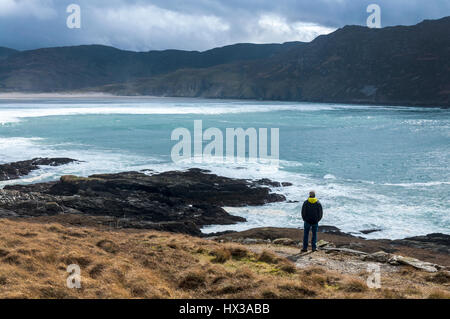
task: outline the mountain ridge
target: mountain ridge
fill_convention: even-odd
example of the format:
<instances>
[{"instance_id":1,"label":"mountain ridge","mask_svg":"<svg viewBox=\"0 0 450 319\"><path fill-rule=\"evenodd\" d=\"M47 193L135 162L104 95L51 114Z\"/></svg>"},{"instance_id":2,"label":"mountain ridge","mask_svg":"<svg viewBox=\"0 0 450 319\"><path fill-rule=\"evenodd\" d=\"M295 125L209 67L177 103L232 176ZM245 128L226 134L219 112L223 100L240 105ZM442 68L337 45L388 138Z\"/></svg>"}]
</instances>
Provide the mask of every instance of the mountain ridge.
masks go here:
<instances>
[{"instance_id":1,"label":"mountain ridge","mask_svg":"<svg viewBox=\"0 0 450 319\"><path fill-rule=\"evenodd\" d=\"M65 47L45 48L18 52L0 61L0 91L7 92L15 91L30 92L54 92L80 89L114 83L126 82L131 80L170 72L183 68L203 68L231 62L244 60L266 58L279 51L294 46L296 42L281 44L237 44L200 52L196 51L170 50L139 52L122 50L112 47L100 45L86 45Z\"/></svg>"},{"instance_id":2,"label":"mountain ridge","mask_svg":"<svg viewBox=\"0 0 450 319\"><path fill-rule=\"evenodd\" d=\"M450 16L436 20L425 20L414 26L396 26L374 29L361 26L346 26L326 35L322 35L310 42L289 42L282 44L239 44L212 49L204 52L172 50L140 52L124 51L110 47L95 46L64 47L20 52L0 61L0 91L50 92L71 91L105 92L120 95L139 95L296 101L317 102L433 106L450 107L450 36Z\"/></svg>"},{"instance_id":3,"label":"mountain ridge","mask_svg":"<svg viewBox=\"0 0 450 319\"><path fill-rule=\"evenodd\" d=\"M449 107L450 85L449 71L450 42L447 30L450 30L450 17L438 20L428 20L414 26L391 27L380 29L371 29L359 26L347 26L327 35L320 36L311 42L299 47L290 49L264 61L250 61L237 64L221 65L204 70L179 70L173 73L125 84L111 85L99 89L103 91L126 95L149 95L276 100L345 103L358 103Z\"/></svg>"}]
</instances>

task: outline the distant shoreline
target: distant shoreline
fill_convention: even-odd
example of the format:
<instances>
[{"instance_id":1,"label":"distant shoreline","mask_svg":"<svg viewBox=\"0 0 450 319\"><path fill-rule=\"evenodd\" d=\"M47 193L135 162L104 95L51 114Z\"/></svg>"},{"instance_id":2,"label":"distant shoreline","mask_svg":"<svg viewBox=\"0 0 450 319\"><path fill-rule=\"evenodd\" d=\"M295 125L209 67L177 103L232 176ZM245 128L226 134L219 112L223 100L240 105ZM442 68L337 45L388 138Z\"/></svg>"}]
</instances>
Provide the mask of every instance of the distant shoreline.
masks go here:
<instances>
[{"instance_id":1,"label":"distant shoreline","mask_svg":"<svg viewBox=\"0 0 450 319\"><path fill-rule=\"evenodd\" d=\"M77 93L69 93L71 92L63 93L65 92L59 93L35 93L13 92L8 93L0 93L0 100L9 99L27 99L50 98L106 98L104 97L111 98L121 98L122 96L115 95L108 93L95 92ZM140 96L147 98L152 98L152 96Z\"/></svg>"},{"instance_id":2,"label":"distant shoreline","mask_svg":"<svg viewBox=\"0 0 450 319\"><path fill-rule=\"evenodd\" d=\"M425 105L410 103L388 103L384 104L367 101L356 102L334 101L306 101L283 100L266 100L235 98L208 97L173 96L138 95L120 95L104 92L97 92L87 91L85 92L72 92L50 93L37 93L15 92L8 92L0 93L0 101L5 100L25 100L40 99L44 98L49 99L71 99L94 98L130 99L193 99L231 101L249 101L268 102L291 103L300 103L323 104L340 105L345 104L352 105L390 107L407 107L428 108L449 109L450 106L444 105Z\"/></svg>"}]
</instances>

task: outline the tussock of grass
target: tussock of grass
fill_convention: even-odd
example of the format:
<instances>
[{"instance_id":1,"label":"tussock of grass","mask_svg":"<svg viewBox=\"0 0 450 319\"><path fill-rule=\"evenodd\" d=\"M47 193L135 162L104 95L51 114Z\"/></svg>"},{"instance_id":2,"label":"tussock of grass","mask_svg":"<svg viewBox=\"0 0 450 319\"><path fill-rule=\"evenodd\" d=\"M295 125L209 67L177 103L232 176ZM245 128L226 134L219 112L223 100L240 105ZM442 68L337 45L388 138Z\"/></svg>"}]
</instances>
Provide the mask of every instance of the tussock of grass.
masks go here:
<instances>
[{"instance_id":1,"label":"tussock of grass","mask_svg":"<svg viewBox=\"0 0 450 319\"><path fill-rule=\"evenodd\" d=\"M255 278L255 274L254 273L251 269L246 266L242 266L244 267L237 269L234 275L237 279L251 279Z\"/></svg>"},{"instance_id":2,"label":"tussock of grass","mask_svg":"<svg viewBox=\"0 0 450 319\"><path fill-rule=\"evenodd\" d=\"M280 270L281 270L287 273L292 274L296 273L297 269L295 265L291 262L287 261L282 261L284 262L280 262L279 265Z\"/></svg>"},{"instance_id":3,"label":"tussock of grass","mask_svg":"<svg viewBox=\"0 0 450 319\"><path fill-rule=\"evenodd\" d=\"M212 262L217 263L224 263L231 259L231 255L230 251L224 248L220 248L215 250L210 254L214 256L214 257L212 260Z\"/></svg>"},{"instance_id":4,"label":"tussock of grass","mask_svg":"<svg viewBox=\"0 0 450 319\"><path fill-rule=\"evenodd\" d=\"M434 291L433 291L429 294L428 299L450 299L450 293L440 290L436 290Z\"/></svg>"},{"instance_id":5,"label":"tussock of grass","mask_svg":"<svg viewBox=\"0 0 450 319\"><path fill-rule=\"evenodd\" d=\"M301 296L310 297L314 297L317 293L316 291L309 288L303 285L288 283L289 284L284 284L277 287L282 291L283 291L283 297L286 298L293 298Z\"/></svg>"},{"instance_id":6,"label":"tussock of grass","mask_svg":"<svg viewBox=\"0 0 450 319\"><path fill-rule=\"evenodd\" d=\"M114 254L115 253L118 251L118 247L110 240L101 240L95 245L100 248L107 252Z\"/></svg>"},{"instance_id":7,"label":"tussock of grass","mask_svg":"<svg viewBox=\"0 0 450 319\"><path fill-rule=\"evenodd\" d=\"M183 289L190 289L188 290L195 289L205 286L206 278L204 274L200 272L190 272L183 276L179 284L179 287Z\"/></svg>"},{"instance_id":8,"label":"tussock of grass","mask_svg":"<svg viewBox=\"0 0 450 319\"><path fill-rule=\"evenodd\" d=\"M100 263L95 265L89 270L89 273L90 277L94 279L98 278L107 267L103 264Z\"/></svg>"},{"instance_id":9,"label":"tussock of grass","mask_svg":"<svg viewBox=\"0 0 450 319\"><path fill-rule=\"evenodd\" d=\"M278 263L280 259L277 255L270 251L266 250L265 250L261 252L258 257L258 261L272 264L276 264Z\"/></svg>"},{"instance_id":10,"label":"tussock of grass","mask_svg":"<svg viewBox=\"0 0 450 319\"><path fill-rule=\"evenodd\" d=\"M364 292L368 290L367 284L364 282L360 280L356 279L353 279L343 284L342 289L346 291L347 292L356 293L360 293Z\"/></svg>"},{"instance_id":11,"label":"tussock of grass","mask_svg":"<svg viewBox=\"0 0 450 319\"><path fill-rule=\"evenodd\" d=\"M226 248L230 253L233 259L238 260L249 257L251 254L245 247L236 245L232 245L227 247Z\"/></svg>"},{"instance_id":12,"label":"tussock of grass","mask_svg":"<svg viewBox=\"0 0 450 319\"><path fill-rule=\"evenodd\" d=\"M268 299L275 299L279 298L279 296L275 291L267 289L264 289L261 294L261 298Z\"/></svg>"},{"instance_id":13,"label":"tussock of grass","mask_svg":"<svg viewBox=\"0 0 450 319\"><path fill-rule=\"evenodd\" d=\"M321 274L325 273L325 269L317 267L311 267L306 269L305 268L304 273L307 275L317 274Z\"/></svg>"},{"instance_id":14,"label":"tussock of grass","mask_svg":"<svg viewBox=\"0 0 450 319\"><path fill-rule=\"evenodd\" d=\"M245 258L247 258L251 256L251 254L245 247L236 245L224 245L224 246L211 252L211 256L212 255L216 257L212 260L212 262L219 263L224 263L231 259L236 260L241 260ZM204 248L201 248L196 252L200 253L204 252Z\"/></svg>"},{"instance_id":15,"label":"tussock of grass","mask_svg":"<svg viewBox=\"0 0 450 319\"><path fill-rule=\"evenodd\" d=\"M428 276L425 278L427 281L441 284L449 284L450 282L450 273L446 271L442 271L430 276Z\"/></svg>"}]
</instances>

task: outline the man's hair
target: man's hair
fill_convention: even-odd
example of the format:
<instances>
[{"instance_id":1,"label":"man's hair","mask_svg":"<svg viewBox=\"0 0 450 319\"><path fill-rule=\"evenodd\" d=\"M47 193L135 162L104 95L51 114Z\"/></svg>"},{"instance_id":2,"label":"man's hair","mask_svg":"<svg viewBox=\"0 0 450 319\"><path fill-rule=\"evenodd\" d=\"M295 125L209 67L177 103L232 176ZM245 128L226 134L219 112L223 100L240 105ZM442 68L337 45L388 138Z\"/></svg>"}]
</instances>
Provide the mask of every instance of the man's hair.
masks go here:
<instances>
[{"instance_id":1,"label":"man's hair","mask_svg":"<svg viewBox=\"0 0 450 319\"><path fill-rule=\"evenodd\" d=\"M314 197L316 196L315 191L310 191L309 193L309 197L315 198Z\"/></svg>"}]
</instances>

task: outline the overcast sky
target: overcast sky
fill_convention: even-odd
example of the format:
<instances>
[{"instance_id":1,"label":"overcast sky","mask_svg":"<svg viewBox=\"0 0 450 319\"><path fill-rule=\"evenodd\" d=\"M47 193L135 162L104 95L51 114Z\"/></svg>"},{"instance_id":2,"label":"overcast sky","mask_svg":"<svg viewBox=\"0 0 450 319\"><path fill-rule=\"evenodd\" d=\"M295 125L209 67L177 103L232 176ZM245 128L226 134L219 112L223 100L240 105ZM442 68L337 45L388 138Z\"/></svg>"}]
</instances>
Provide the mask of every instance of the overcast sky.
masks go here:
<instances>
[{"instance_id":1,"label":"overcast sky","mask_svg":"<svg viewBox=\"0 0 450 319\"><path fill-rule=\"evenodd\" d=\"M319 35L329 33L340 27L349 24L365 25L368 14L365 9L373 2L381 7L381 22L383 26L415 24L425 19L435 19L450 15L450 0L271 0L0 0L0 46L22 49L85 44L103 44L125 49L140 51L167 49L205 50L215 47L241 42L266 43L292 41L310 41ZM68 14L66 10L67 6L73 3L81 6L81 29L69 29L66 25Z\"/></svg>"}]
</instances>

